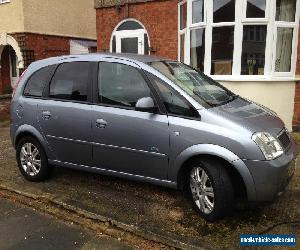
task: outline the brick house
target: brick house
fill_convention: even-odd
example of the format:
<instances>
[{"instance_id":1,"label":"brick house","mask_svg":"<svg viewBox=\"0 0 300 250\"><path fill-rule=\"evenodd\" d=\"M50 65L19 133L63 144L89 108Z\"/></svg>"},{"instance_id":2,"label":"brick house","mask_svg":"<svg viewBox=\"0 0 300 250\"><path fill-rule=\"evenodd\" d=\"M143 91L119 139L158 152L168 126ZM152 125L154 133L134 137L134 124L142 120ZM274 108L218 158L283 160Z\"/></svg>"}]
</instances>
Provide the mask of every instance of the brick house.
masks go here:
<instances>
[{"instance_id":1,"label":"brick house","mask_svg":"<svg viewBox=\"0 0 300 250\"><path fill-rule=\"evenodd\" d=\"M95 12L93 0L87 0L83 1L77 0L70 1L66 0L46 0L42 1L36 0L0 0L0 94L5 93L9 93L11 89L24 69L33 61L53 56L70 54L86 53L96 50L96 39Z\"/></svg>"},{"instance_id":2,"label":"brick house","mask_svg":"<svg viewBox=\"0 0 300 250\"><path fill-rule=\"evenodd\" d=\"M300 129L300 47L299 30L300 0L174 0L95 0L96 16L97 42L98 51L127 52L155 55L181 61L201 70L236 93L262 104L276 111L286 124L289 129Z\"/></svg>"}]
</instances>

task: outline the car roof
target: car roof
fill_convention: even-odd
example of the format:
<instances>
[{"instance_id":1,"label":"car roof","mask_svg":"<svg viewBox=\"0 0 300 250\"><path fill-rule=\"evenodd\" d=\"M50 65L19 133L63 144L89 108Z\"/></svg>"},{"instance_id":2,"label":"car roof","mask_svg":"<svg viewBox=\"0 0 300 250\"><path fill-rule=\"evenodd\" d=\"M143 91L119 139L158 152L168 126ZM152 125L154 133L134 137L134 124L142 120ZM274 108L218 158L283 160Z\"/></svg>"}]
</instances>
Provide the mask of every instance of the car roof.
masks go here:
<instances>
[{"instance_id":1,"label":"car roof","mask_svg":"<svg viewBox=\"0 0 300 250\"><path fill-rule=\"evenodd\" d=\"M49 65L56 64L64 62L68 62L80 60L81 61L98 61L102 59L107 58L120 59L133 62L138 64L142 63L146 63L146 64L150 62L157 61L167 60L167 59L155 56L146 55L142 55L125 53L120 54L118 53L89 53L91 54L72 55L53 57L33 62L31 66L35 68L38 68L43 67Z\"/></svg>"},{"instance_id":2,"label":"car roof","mask_svg":"<svg viewBox=\"0 0 300 250\"><path fill-rule=\"evenodd\" d=\"M99 54L101 55L112 56L112 57L129 59L145 63L156 61L166 60L165 58L154 56L146 55L142 55L127 53L109 53L105 54Z\"/></svg>"}]
</instances>

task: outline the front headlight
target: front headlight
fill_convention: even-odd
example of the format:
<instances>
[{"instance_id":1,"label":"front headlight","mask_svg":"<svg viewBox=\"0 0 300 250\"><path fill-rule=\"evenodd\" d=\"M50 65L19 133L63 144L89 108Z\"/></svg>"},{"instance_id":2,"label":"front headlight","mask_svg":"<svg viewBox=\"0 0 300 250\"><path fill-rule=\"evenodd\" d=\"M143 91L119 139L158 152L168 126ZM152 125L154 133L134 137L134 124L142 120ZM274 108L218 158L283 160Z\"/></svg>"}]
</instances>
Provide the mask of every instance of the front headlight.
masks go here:
<instances>
[{"instance_id":1,"label":"front headlight","mask_svg":"<svg viewBox=\"0 0 300 250\"><path fill-rule=\"evenodd\" d=\"M280 144L277 139L273 137L270 133L264 132L257 132L252 135L252 139L258 146L264 155L267 161L268 160L272 160L278 157L283 154L283 150Z\"/></svg>"}]
</instances>

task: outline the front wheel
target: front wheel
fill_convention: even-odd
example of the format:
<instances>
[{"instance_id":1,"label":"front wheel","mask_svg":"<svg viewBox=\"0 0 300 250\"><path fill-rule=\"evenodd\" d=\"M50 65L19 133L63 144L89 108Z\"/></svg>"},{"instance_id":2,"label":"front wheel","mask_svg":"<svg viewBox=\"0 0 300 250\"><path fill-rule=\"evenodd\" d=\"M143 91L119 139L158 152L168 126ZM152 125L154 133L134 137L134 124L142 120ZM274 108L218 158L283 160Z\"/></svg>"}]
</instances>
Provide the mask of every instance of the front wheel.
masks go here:
<instances>
[{"instance_id":1,"label":"front wheel","mask_svg":"<svg viewBox=\"0 0 300 250\"><path fill-rule=\"evenodd\" d=\"M39 142L35 139L31 137L23 137L18 143L16 151L16 156L18 164L20 171L25 178L30 181L37 182L45 180L49 176L50 172L50 168L48 165L47 158L44 150Z\"/></svg>"},{"instance_id":2,"label":"front wheel","mask_svg":"<svg viewBox=\"0 0 300 250\"><path fill-rule=\"evenodd\" d=\"M196 160L191 166L188 178L188 183L187 188L195 209L199 212L200 216L209 221L214 221L219 219L230 213L233 207L234 199L234 194L232 184L229 176L225 168L222 163L217 160L207 159L201 160Z\"/></svg>"}]
</instances>

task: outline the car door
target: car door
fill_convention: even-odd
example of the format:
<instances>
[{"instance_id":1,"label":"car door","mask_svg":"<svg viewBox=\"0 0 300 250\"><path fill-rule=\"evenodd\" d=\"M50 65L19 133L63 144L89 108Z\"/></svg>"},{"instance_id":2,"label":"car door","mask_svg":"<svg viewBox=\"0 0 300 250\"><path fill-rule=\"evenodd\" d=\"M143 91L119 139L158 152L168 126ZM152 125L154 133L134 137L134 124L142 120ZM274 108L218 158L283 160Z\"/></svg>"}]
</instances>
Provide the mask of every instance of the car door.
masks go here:
<instances>
[{"instance_id":1,"label":"car door","mask_svg":"<svg viewBox=\"0 0 300 250\"><path fill-rule=\"evenodd\" d=\"M193 122L200 121L200 116L198 112L181 94L176 91L169 85L161 79L151 73L147 73L148 78L157 89L159 94L167 113L168 117L170 136L170 142L169 165L170 167L168 172L168 176L171 181L176 181L177 175L178 173L173 170L172 167L176 159L181 152L195 143L194 136L195 136L194 132L191 128L193 127Z\"/></svg>"},{"instance_id":2,"label":"car door","mask_svg":"<svg viewBox=\"0 0 300 250\"><path fill-rule=\"evenodd\" d=\"M151 97L155 99L155 92L153 92L137 65L123 60L113 59L99 63L97 91L97 105L93 105L92 124L93 152L93 163L96 167L123 173L166 180L167 176L169 147L169 137L168 120L166 114L158 112L154 113L143 112L135 110L135 105L138 99L145 97Z\"/></svg>"},{"instance_id":3,"label":"car door","mask_svg":"<svg viewBox=\"0 0 300 250\"><path fill-rule=\"evenodd\" d=\"M55 155L57 161L75 164L87 165L91 164L92 151L91 140L91 87L92 63L86 62L68 62L59 65L55 72L49 85L45 88L44 99L38 105L38 120L43 134Z\"/></svg>"}]
</instances>

